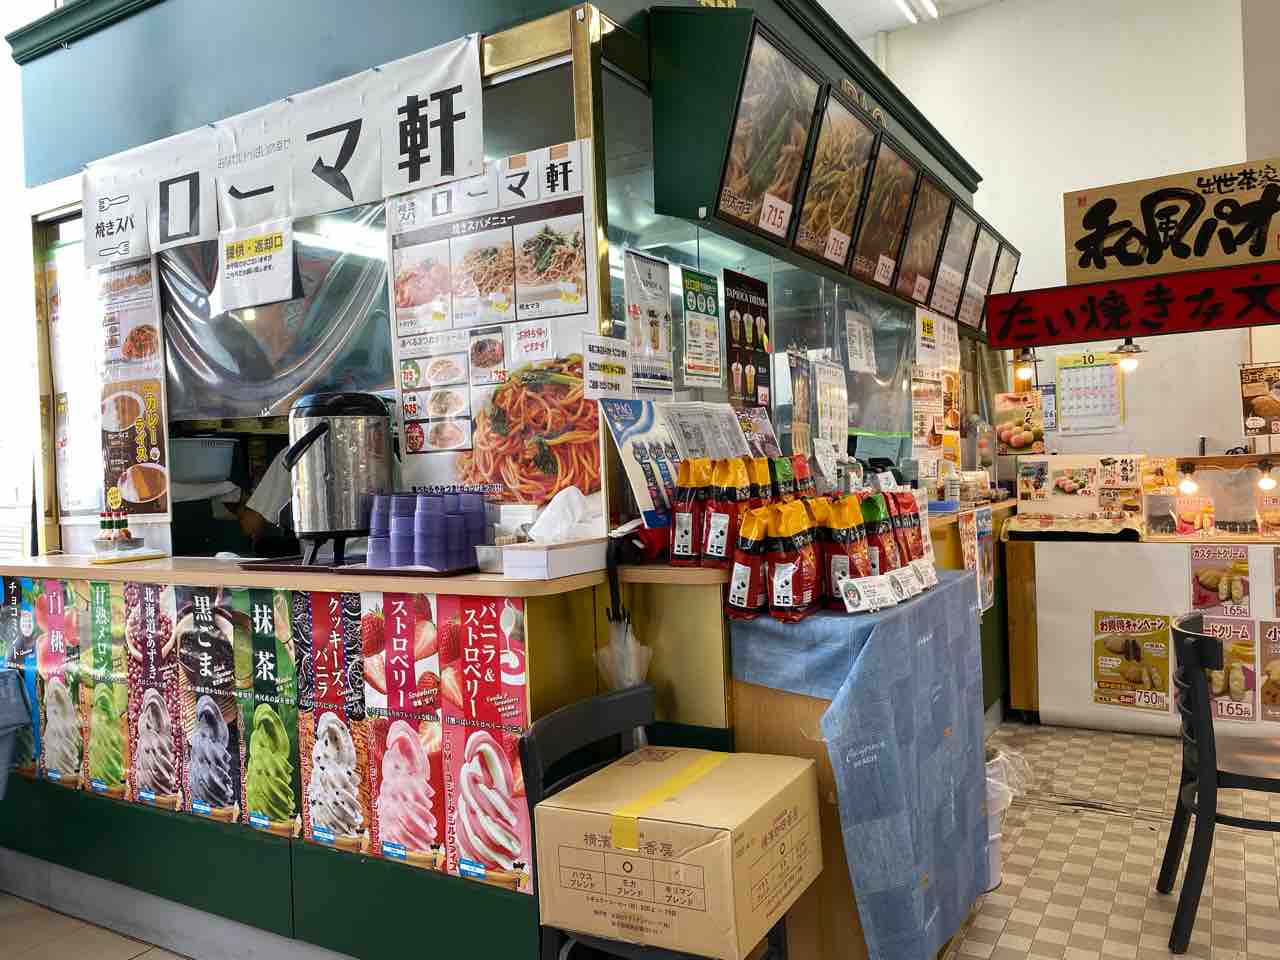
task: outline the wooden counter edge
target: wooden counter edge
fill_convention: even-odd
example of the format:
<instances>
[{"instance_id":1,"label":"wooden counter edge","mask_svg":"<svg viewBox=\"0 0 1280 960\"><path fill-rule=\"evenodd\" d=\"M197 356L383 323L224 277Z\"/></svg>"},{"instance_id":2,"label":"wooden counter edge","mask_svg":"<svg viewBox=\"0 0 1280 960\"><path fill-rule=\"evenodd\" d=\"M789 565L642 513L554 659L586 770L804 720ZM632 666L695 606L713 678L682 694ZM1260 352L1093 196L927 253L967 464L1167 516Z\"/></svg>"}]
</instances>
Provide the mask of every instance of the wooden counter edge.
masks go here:
<instances>
[{"instance_id":1,"label":"wooden counter edge","mask_svg":"<svg viewBox=\"0 0 1280 960\"><path fill-rule=\"evenodd\" d=\"M506 597L538 597L559 595L604 584L605 571L594 571L551 580L517 580L497 574L476 573L450 577L381 576L301 570L287 572L243 571L236 562L205 558L167 558L103 565L91 564L86 556L59 555L28 558L0 559L0 575L123 582L127 581L195 586L250 587L338 592L393 592Z\"/></svg>"},{"instance_id":2,"label":"wooden counter edge","mask_svg":"<svg viewBox=\"0 0 1280 960\"><path fill-rule=\"evenodd\" d=\"M625 566L619 566L619 581L623 583L677 585L720 585L728 582L730 573L728 569L709 567L675 567L662 563Z\"/></svg>"}]
</instances>

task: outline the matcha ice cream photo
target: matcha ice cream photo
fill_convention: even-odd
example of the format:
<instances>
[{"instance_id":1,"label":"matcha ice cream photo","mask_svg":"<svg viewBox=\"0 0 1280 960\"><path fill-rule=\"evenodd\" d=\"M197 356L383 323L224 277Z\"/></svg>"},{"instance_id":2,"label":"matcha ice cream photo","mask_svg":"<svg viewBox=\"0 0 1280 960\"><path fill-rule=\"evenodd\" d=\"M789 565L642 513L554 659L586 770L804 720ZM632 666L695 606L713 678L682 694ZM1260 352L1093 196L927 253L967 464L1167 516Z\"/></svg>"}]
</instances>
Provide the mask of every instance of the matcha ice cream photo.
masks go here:
<instances>
[{"instance_id":1,"label":"matcha ice cream photo","mask_svg":"<svg viewBox=\"0 0 1280 960\"><path fill-rule=\"evenodd\" d=\"M123 795L125 779L125 733L120 712L116 708L112 685L108 682L101 682L95 685L90 715L90 733L88 751L88 774L91 788L94 792L105 793L118 797Z\"/></svg>"},{"instance_id":2,"label":"matcha ice cream photo","mask_svg":"<svg viewBox=\"0 0 1280 960\"><path fill-rule=\"evenodd\" d=\"M265 703L258 705L254 713L253 728L250 738L248 770L246 776L246 798L251 824L268 828L283 825L291 829L296 813L293 785L294 765L291 756L291 744L285 728L273 706Z\"/></svg>"}]
</instances>

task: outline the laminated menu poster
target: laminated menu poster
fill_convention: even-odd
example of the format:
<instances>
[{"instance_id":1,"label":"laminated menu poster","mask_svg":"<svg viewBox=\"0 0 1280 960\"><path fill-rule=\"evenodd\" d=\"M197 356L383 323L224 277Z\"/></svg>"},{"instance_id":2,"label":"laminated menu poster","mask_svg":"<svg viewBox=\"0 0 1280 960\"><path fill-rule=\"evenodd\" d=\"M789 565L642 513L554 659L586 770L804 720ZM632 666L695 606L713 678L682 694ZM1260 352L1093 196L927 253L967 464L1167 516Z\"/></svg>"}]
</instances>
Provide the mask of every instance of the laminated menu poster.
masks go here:
<instances>
[{"instance_id":1,"label":"laminated menu poster","mask_svg":"<svg viewBox=\"0 0 1280 960\"><path fill-rule=\"evenodd\" d=\"M795 353L788 353L787 357L788 361L792 399L791 410L791 453L808 457L812 455L813 418L812 413L813 381L811 362L805 356Z\"/></svg>"},{"instance_id":2,"label":"laminated menu poster","mask_svg":"<svg viewBox=\"0 0 1280 960\"><path fill-rule=\"evenodd\" d=\"M186 772L177 645L177 636L174 627L175 607L174 588L170 585L130 582L124 585L125 635L128 657L129 728L129 751L128 800L174 810L182 809Z\"/></svg>"},{"instance_id":3,"label":"laminated menu poster","mask_svg":"<svg viewBox=\"0 0 1280 960\"><path fill-rule=\"evenodd\" d=\"M682 459L708 458L714 460L750 456L750 450L736 412L728 404L711 402L694 401L657 403L657 414L665 420L670 435Z\"/></svg>"},{"instance_id":4,"label":"laminated menu poster","mask_svg":"<svg viewBox=\"0 0 1280 960\"><path fill-rule=\"evenodd\" d=\"M1033 389L1028 391L994 394L994 417L998 444L997 453L1002 456L1025 453L1044 454L1044 427L1042 396L1038 390Z\"/></svg>"},{"instance_id":5,"label":"laminated menu poster","mask_svg":"<svg viewBox=\"0 0 1280 960\"><path fill-rule=\"evenodd\" d=\"M1220 642L1222 649L1222 670L1209 670L1209 691L1214 719L1253 722L1257 717L1258 678L1256 632L1257 624L1252 621L1205 616L1203 624L1204 633Z\"/></svg>"},{"instance_id":6,"label":"laminated menu poster","mask_svg":"<svg viewBox=\"0 0 1280 960\"><path fill-rule=\"evenodd\" d=\"M1130 612L1094 611L1093 616L1092 686L1094 703L1164 713L1170 710L1170 667L1171 645L1170 618L1166 615Z\"/></svg>"},{"instance_id":7,"label":"laminated menu poster","mask_svg":"<svg viewBox=\"0 0 1280 960\"><path fill-rule=\"evenodd\" d=\"M981 227L978 232L957 316L958 321L976 329L980 326L987 293L991 283L993 270L1000 246L999 241L987 228Z\"/></svg>"},{"instance_id":8,"label":"laminated menu poster","mask_svg":"<svg viewBox=\"0 0 1280 960\"><path fill-rule=\"evenodd\" d=\"M965 208L957 202L953 207L945 236L929 303L930 308L947 317L955 317L961 296L965 273L977 232L977 219Z\"/></svg>"},{"instance_id":9,"label":"laminated menu poster","mask_svg":"<svg viewBox=\"0 0 1280 960\"><path fill-rule=\"evenodd\" d=\"M448 873L532 894L531 827L518 748L519 737L528 727L525 632L525 613L522 600L463 596L440 596L437 601L446 798Z\"/></svg>"},{"instance_id":10,"label":"laminated menu poster","mask_svg":"<svg viewBox=\"0 0 1280 960\"><path fill-rule=\"evenodd\" d=\"M943 385L941 370L918 367L913 368L911 380L912 458L922 462L934 461L933 471L936 475L936 462L941 456L943 437L946 430L944 418Z\"/></svg>"},{"instance_id":11,"label":"laminated menu poster","mask_svg":"<svg viewBox=\"0 0 1280 960\"><path fill-rule=\"evenodd\" d=\"M815 389L814 394L816 406L816 436L830 441L837 450L843 454L847 446L848 434L848 391L844 369L836 364L816 359L812 364Z\"/></svg>"},{"instance_id":12,"label":"laminated menu poster","mask_svg":"<svg viewBox=\"0 0 1280 960\"><path fill-rule=\"evenodd\" d=\"M7 615L17 628L8 630L12 641L7 646L7 666L19 672L31 720L30 728L21 729L17 735L13 759L16 773L33 778L37 775L41 735L38 690L37 645L39 639L48 629L47 605L42 601L46 580L24 578L7 578L5 607Z\"/></svg>"},{"instance_id":13,"label":"laminated menu poster","mask_svg":"<svg viewBox=\"0 0 1280 960\"><path fill-rule=\"evenodd\" d=\"M627 337L631 352L634 387L669 392L673 387L671 294L670 285L670 265L665 261L629 249L624 251L624 293Z\"/></svg>"},{"instance_id":14,"label":"laminated menu poster","mask_svg":"<svg viewBox=\"0 0 1280 960\"><path fill-rule=\"evenodd\" d=\"M975 512L978 555L978 583L981 608L984 612L994 605L995 545L992 507L979 507Z\"/></svg>"},{"instance_id":15,"label":"laminated menu poster","mask_svg":"<svg viewBox=\"0 0 1280 960\"><path fill-rule=\"evenodd\" d=\"M856 279L888 287L893 280L918 174L917 168L910 158L886 137L881 137L850 265L851 272Z\"/></svg>"},{"instance_id":16,"label":"laminated menu poster","mask_svg":"<svg viewBox=\"0 0 1280 960\"><path fill-rule=\"evenodd\" d=\"M1246 437L1280 435L1280 363L1258 363L1240 365L1240 387L1244 433Z\"/></svg>"},{"instance_id":17,"label":"laminated menu poster","mask_svg":"<svg viewBox=\"0 0 1280 960\"><path fill-rule=\"evenodd\" d=\"M870 164L876 137L876 128L860 114L849 108L832 92L827 99L820 130L801 206L799 222L793 243L795 248L836 267L842 267L845 263L863 191L864 180Z\"/></svg>"},{"instance_id":18,"label":"laminated menu poster","mask_svg":"<svg viewBox=\"0 0 1280 960\"><path fill-rule=\"evenodd\" d=\"M770 384L770 358L772 335L770 320L769 288L766 282L725 268L722 275L724 292L729 373L729 401L736 406L769 406L771 397Z\"/></svg>"},{"instance_id":19,"label":"laminated menu poster","mask_svg":"<svg viewBox=\"0 0 1280 960\"><path fill-rule=\"evenodd\" d=\"M723 386L722 337L722 324L720 314L719 281L715 276L685 267L681 270L684 304L684 383L688 386L719 388Z\"/></svg>"},{"instance_id":20,"label":"laminated menu poster","mask_svg":"<svg viewBox=\"0 0 1280 960\"><path fill-rule=\"evenodd\" d=\"M368 777L368 732L365 709L361 633L361 594L295 591L292 624L299 669L299 756L301 767L303 836L306 840L352 852L369 852L371 812Z\"/></svg>"},{"instance_id":21,"label":"laminated menu poster","mask_svg":"<svg viewBox=\"0 0 1280 960\"><path fill-rule=\"evenodd\" d=\"M1258 678L1260 682L1260 719L1269 722L1280 722L1280 621L1260 621L1259 626L1260 660L1261 668Z\"/></svg>"},{"instance_id":22,"label":"laminated menu poster","mask_svg":"<svg viewBox=\"0 0 1280 960\"><path fill-rule=\"evenodd\" d=\"M736 407L735 412L752 457L762 457L775 458L783 456L767 409L763 407Z\"/></svg>"},{"instance_id":23,"label":"laminated menu poster","mask_svg":"<svg viewBox=\"0 0 1280 960\"><path fill-rule=\"evenodd\" d=\"M81 700L88 717L84 769L84 784L90 792L116 799L125 799L127 775L130 768L129 701L129 658L125 641L125 618L124 585L117 582L92 581L89 585L89 614L87 632L82 638L81 668Z\"/></svg>"},{"instance_id":24,"label":"laminated menu poster","mask_svg":"<svg viewBox=\"0 0 1280 960\"><path fill-rule=\"evenodd\" d=\"M435 870L445 870L445 800L442 729L440 718L440 676L435 597L422 594L368 592L361 594L361 643L364 659L364 691L369 737L368 775L372 817L370 851L392 859Z\"/></svg>"},{"instance_id":25,"label":"laminated menu poster","mask_svg":"<svg viewBox=\"0 0 1280 960\"><path fill-rule=\"evenodd\" d=\"M403 449L402 477L408 486L481 490L500 502L542 505L560 490L574 484L587 495L600 490L600 436L597 406L584 397L582 333L597 333L598 276L589 142L582 139L501 159L479 176L388 199L386 217L392 275L390 304L393 356Z\"/></svg>"},{"instance_id":26,"label":"laminated menu poster","mask_svg":"<svg viewBox=\"0 0 1280 960\"><path fill-rule=\"evenodd\" d=\"M957 517L957 524L962 553L964 569L973 571L978 580L977 587L977 599L981 604L982 598L982 592L977 520L975 511L971 510L959 513Z\"/></svg>"},{"instance_id":27,"label":"laminated menu poster","mask_svg":"<svg viewBox=\"0 0 1280 960\"><path fill-rule=\"evenodd\" d=\"M1191 591L1191 610L1215 616L1249 619L1250 615L1250 586L1248 548L1242 545L1192 545L1190 549Z\"/></svg>"},{"instance_id":28,"label":"laminated menu poster","mask_svg":"<svg viewBox=\"0 0 1280 960\"><path fill-rule=\"evenodd\" d=\"M309 594L299 591L236 588L232 592L232 606L237 632L247 624L249 635L247 649L237 646L238 656L243 648L249 660L243 667L237 656L236 684L241 713L240 724L244 733L243 820L252 828L288 838L301 835L301 766L299 760L298 662L293 617L296 609L301 623L309 622Z\"/></svg>"},{"instance_id":29,"label":"laminated menu poster","mask_svg":"<svg viewBox=\"0 0 1280 960\"><path fill-rule=\"evenodd\" d=\"M81 630L89 624L87 584L82 581L46 580L43 598L47 628L37 639L37 655L41 741L39 772L48 780L73 789L81 787L84 744L84 720L81 707L80 684Z\"/></svg>"},{"instance_id":30,"label":"laminated menu poster","mask_svg":"<svg viewBox=\"0 0 1280 960\"><path fill-rule=\"evenodd\" d=\"M616 446L632 493L646 528L660 528L669 526L675 499L675 482L681 457L672 440L665 421L657 412L654 401L606 399L600 401L601 410Z\"/></svg>"},{"instance_id":31,"label":"laminated menu poster","mask_svg":"<svg viewBox=\"0 0 1280 960\"><path fill-rule=\"evenodd\" d=\"M248 618L255 613L232 609L230 592L208 587L176 586L175 597L183 744L186 755L185 811L228 823L241 820L244 743L241 706L238 697L238 679L249 671Z\"/></svg>"}]
</instances>

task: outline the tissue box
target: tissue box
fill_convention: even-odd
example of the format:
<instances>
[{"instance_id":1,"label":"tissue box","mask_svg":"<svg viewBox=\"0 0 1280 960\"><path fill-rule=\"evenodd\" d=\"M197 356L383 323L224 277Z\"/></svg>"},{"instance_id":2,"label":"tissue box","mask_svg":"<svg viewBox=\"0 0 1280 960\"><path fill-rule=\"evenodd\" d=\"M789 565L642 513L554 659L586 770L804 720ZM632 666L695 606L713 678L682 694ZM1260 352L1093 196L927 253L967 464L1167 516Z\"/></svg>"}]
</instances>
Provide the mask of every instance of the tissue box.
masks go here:
<instances>
[{"instance_id":1,"label":"tissue box","mask_svg":"<svg viewBox=\"0 0 1280 960\"><path fill-rule=\"evenodd\" d=\"M605 569L607 538L549 544L527 543L505 545L502 549L502 572L507 577L515 579L538 580L552 579Z\"/></svg>"},{"instance_id":2,"label":"tissue box","mask_svg":"<svg viewBox=\"0 0 1280 960\"><path fill-rule=\"evenodd\" d=\"M816 771L812 759L649 747L628 755L537 805L535 819L540 921L545 926L725 960L743 960L822 870Z\"/></svg>"}]
</instances>

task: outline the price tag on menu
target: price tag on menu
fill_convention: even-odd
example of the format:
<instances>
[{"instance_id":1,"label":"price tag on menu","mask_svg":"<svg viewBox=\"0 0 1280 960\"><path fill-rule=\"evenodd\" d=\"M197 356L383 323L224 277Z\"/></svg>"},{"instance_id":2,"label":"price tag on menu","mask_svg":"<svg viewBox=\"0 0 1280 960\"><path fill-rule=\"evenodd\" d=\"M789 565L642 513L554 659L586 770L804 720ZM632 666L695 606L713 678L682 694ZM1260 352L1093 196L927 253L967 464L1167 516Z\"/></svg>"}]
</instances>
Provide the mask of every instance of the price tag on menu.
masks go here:
<instances>
[{"instance_id":1,"label":"price tag on menu","mask_svg":"<svg viewBox=\"0 0 1280 960\"><path fill-rule=\"evenodd\" d=\"M848 250L850 239L849 235L833 228L828 231L824 254L825 258L834 262L843 263Z\"/></svg>"},{"instance_id":2,"label":"price tag on menu","mask_svg":"<svg viewBox=\"0 0 1280 960\"><path fill-rule=\"evenodd\" d=\"M792 205L767 192L763 201L761 213L758 224L765 231L779 237L785 237L792 212Z\"/></svg>"},{"instance_id":3,"label":"price tag on menu","mask_svg":"<svg viewBox=\"0 0 1280 960\"><path fill-rule=\"evenodd\" d=\"M837 478L836 461L836 453L834 445L829 439L821 437L813 437L812 441L815 460L819 474L823 480L829 483L835 483Z\"/></svg>"},{"instance_id":4,"label":"price tag on menu","mask_svg":"<svg viewBox=\"0 0 1280 960\"><path fill-rule=\"evenodd\" d=\"M888 492L895 491L898 485L896 478L891 471L882 471L874 475L872 479L872 485L874 489L880 492Z\"/></svg>"},{"instance_id":5,"label":"price tag on menu","mask_svg":"<svg viewBox=\"0 0 1280 960\"><path fill-rule=\"evenodd\" d=\"M893 581L886 575L868 577L843 579L838 586L847 611L851 613L877 610L886 607L895 605L900 601L899 590L894 590Z\"/></svg>"},{"instance_id":6,"label":"price tag on menu","mask_svg":"<svg viewBox=\"0 0 1280 960\"><path fill-rule=\"evenodd\" d=\"M923 592L924 588L916 572L912 567L908 566L891 571L887 575L891 578L892 584L902 592L907 599L918 595Z\"/></svg>"},{"instance_id":7,"label":"price tag on menu","mask_svg":"<svg viewBox=\"0 0 1280 960\"><path fill-rule=\"evenodd\" d=\"M921 584L923 589L928 589L937 584L938 580L935 568L931 561L924 559L916 559L910 561L911 567L915 572Z\"/></svg>"},{"instance_id":8,"label":"price tag on menu","mask_svg":"<svg viewBox=\"0 0 1280 960\"><path fill-rule=\"evenodd\" d=\"M894 260L884 255L879 255L877 266L873 278L876 283L887 286L891 281L896 263Z\"/></svg>"}]
</instances>

